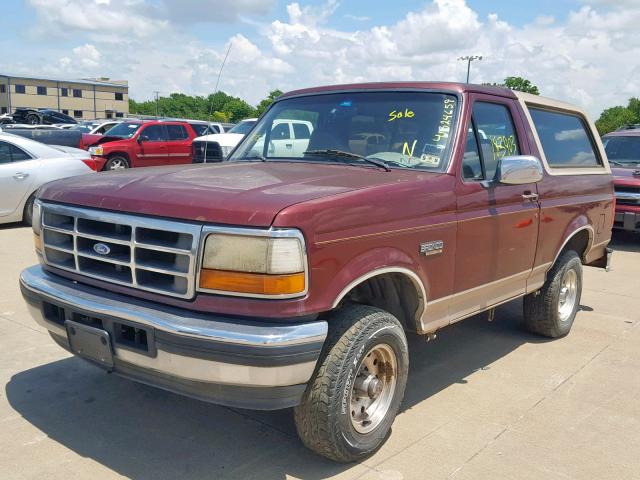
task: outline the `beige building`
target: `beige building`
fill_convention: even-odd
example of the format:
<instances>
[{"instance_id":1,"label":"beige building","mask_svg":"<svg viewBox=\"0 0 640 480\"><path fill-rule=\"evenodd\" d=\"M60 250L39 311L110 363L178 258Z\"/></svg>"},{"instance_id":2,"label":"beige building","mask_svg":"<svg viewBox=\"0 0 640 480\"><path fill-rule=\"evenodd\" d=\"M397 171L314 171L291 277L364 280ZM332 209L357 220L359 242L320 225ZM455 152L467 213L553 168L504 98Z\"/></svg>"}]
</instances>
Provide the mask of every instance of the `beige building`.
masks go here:
<instances>
[{"instance_id":1,"label":"beige building","mask_svg":"<svg viewBox=\"0 0 640 480\"><path fill-rule=\"evenodd\" d=\"M7 75L0 73L0 113L13 113L17 107L40 108L48 108L56 110L78 119L88 119L126 117L129 111L128 98L128 81L118 81L105 78L72 80L52 78L39 78L15 75Z\"/></svg>"}]
</instances>

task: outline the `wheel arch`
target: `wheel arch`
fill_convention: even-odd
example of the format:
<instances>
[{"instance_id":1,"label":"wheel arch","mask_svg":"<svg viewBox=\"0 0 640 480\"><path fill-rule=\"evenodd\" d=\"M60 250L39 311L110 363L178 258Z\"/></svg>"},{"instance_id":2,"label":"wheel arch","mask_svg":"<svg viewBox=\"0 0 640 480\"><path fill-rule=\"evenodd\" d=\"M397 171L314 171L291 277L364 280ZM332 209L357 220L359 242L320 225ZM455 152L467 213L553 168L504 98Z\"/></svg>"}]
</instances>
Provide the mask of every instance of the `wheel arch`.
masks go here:
<instances>
[{"instance_id":1,"label":"wheel arch","mask_svg":"<svg viewBox=\"0 0 640 480\"><path fill-rule=\"evenodd\" d=\"M423 282L419 275L409 268L401 266L386 266L372 269L361 274L345 286L336 297L332 305L332 309L338 308L344 301L349 300L381 308L395 315L407 330L415 331L419 330L420 322L426 308L427 292ZM413 288L404 288L409 286Z\"/></svg>"},{"instance_id":2,"label":"wheel arch","mask_svg":"<svg viewBox=\"0 0 640 480\"><path fill-rule=\"evenodd\" d=\"M555 264L560 255L569 248L574 250L580 257L584 264L586 261L586 256L593 246L595 233L593 227L589 224L576 225L573 223L568 230L563 242L557 252L551 265Z\"/></svg>"}]
</instances>

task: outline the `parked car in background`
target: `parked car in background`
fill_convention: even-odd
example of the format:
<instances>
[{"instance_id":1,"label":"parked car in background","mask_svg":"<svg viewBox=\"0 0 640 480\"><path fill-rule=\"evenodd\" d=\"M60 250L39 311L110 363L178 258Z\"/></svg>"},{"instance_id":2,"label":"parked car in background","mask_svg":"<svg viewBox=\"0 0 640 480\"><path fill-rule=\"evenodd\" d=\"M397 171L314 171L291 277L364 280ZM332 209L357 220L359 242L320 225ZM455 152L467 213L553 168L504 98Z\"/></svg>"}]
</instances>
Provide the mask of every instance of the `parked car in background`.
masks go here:
<instances>
[{"instance_id":1,"label":"parked car in background","mask_svg":"<svg viewBox=\"0 0 640 480\"><path fill-rule=\"evenodd\" d=\"M224 133L219 133L201 136L194 139L192 146L192 155L193 163L221 162L253 127L257 121L256 117L241 121L236 125Z\"/></svg>"},{"instance_id":2,"label":"parked car in background","mask_svg":"<svg viewBox=\"0 0 640 480\"><path fill-rule=\"evenodd\" d=\"M183 121L170 121L151 120L147 121L125 121L112 128L88 149L94 159L98 162L101 170L116 170L139 167L191 163L191 144L196 135L191 125Z\"/></svg>"},{"instance_id":3,"label":"parked car in background","mask_svg":"<svg viewBox=\"0 0 640 480\"><path fill-rule=\"evenodd\" d=\"M0 199L0 223L23 221L27 224L31 224L34 196L37 189L42 185L53 180L95 172L97 168L96 162L83 150L70 151L65 147L53 147L22 137L6 133L0 133Z\"/></svg>"},{"instance_id":4,"label":"parked car in background","mask_svg":"<svg viewBox=\"0 0 640 480\"><path fill-rule=\"evenodd\" d=\"M48 184L39 191L34 233L39 264L21 272L21 290L35 319L60 346L116 374L204 400L240 408L275 409L292 407L297 431L306 446L333 460L350 463L372 453L385 441L402 402L409 372L408 331L432 338L439 329L522 296L523 324L529 331L554 339L568 334L580 309L583 264L607 269L611 253L608 248L614 216L613 178L599 136L584 111L572 105L503 88L454 83L391 82L310 88L279 96L225 162L102 175L85 182L65 180ZM298 124L292 117L311 123L305 148L272 145Z\"/></svg>"},{"instance_id":5,"label":"parked car in background","mask_svg":"<svg viewBox=\"0 0 640 480\"><path fill-rule=\"evenodd\" d=\"M636 124L623 127L606 135L602 138L609 161L612 166L612 171L614 178L616 201L616 211L614 228L630 231L640 232L640 125Z\"/></svg>"},{"instance_id":6,"label":"parked car in background","mask_svg":"<svg viewBox=\"0 0 640 480\"><path fill-rule=\"evenodd\" d=\"M13 124L0 126L0 131L2 131L27 138L49 145L63 145L83 149L87 149L83 142L83 135L80 131L56 128L51 126L43 125L34 126L30 125Z\"/></svg>"},{"instance_id":7,"label":"parked car in background","mask_svg":"<svg viewBox=\"0 0 640 480\"><path fill-rule=\"evenodd\" d=\"M16 108L15 112L13 113L12 118L15 123L22 123L34 125L41 124L57 124L61 123L68 124L75 124L78 122L73 118L56 110L48 109Z\"/></svg>"},{"instance_id":8,"label":"parked car in background","mask_svg":"<svg viewBox=\"0 0 640 480\"><path fill-rule=\"evenodd\" d=\"M124 120L116 120L109 119L105 120L101 120L83 121L77 124L69 127L74 130L78 130L85 134L96 135L96 136L104 134L110 129Z\"/></svg>"}]
</instances>

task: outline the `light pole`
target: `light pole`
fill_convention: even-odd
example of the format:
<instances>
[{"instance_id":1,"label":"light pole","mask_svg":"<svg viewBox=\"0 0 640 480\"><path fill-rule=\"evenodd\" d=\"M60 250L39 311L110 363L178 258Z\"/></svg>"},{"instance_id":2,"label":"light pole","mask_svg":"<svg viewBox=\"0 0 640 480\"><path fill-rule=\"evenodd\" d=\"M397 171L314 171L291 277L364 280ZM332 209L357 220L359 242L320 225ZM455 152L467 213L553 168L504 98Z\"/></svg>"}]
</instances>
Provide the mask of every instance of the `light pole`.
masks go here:
<instances>
[{"instance_id":1,"label":"light pole","mask_svg":"<svg viewBox=\"0 0 640 480\"><path fill-rule=\"evenodd\" d=\"M467 61L467 72L466 83L469 83L470 71L470 66L472 61L477 60L482 60L483 57L480 55L473 55L469 56L463 56L458 58L458 60L462 60Z\"/></svg>"}]
</instances>

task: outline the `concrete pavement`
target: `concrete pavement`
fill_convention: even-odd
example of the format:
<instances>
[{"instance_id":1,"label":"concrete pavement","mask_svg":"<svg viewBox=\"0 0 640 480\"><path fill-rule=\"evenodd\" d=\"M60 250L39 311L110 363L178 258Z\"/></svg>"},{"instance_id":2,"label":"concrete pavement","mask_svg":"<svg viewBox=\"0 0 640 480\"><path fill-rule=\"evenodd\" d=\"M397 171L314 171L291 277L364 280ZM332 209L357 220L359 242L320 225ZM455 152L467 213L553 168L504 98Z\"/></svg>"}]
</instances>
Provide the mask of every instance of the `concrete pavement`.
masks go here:
<instances>
[{"instance_id":1,"label":"concrete pavement","mask_svg":"<svg viewBox=\"0 0 640 480\"><path fill-rule=\"evenodd\" d=\"M570 336L553 342L520 331L521 302L516 301L499 308L492 324L483 316L474 317L442 331L433 343L418 337L410 339L411 368L405 401L387 443L375 455L360 464L338 465L315 456L299 444L289 411L254 412L209 405L110 375L62 351L28 315L17 286L18 271L35 262L31 231L16 224L0 228L0 382L5 386L0 392L0 479L107 479L127 477L137 479L315 479L334 478L389 479L640 479L640 236L615 235L614 270L609 273L585 267L582 307Z\"/></svg>"}]
</instances>

